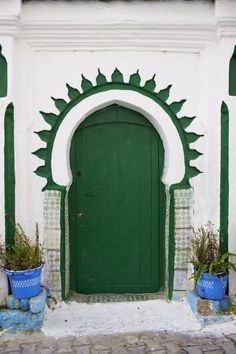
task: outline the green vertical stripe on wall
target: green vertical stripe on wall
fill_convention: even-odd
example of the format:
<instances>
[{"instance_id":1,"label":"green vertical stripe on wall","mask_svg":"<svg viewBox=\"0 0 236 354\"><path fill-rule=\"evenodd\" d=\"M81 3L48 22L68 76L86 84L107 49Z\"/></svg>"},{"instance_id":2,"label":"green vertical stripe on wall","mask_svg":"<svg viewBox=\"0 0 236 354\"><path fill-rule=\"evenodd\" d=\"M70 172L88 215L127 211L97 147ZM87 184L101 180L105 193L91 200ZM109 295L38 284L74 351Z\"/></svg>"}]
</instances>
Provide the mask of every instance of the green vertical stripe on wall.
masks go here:
<instances>
[{"instance_id":1,"label":"green vertical stripe on wall","mask_svg":"<svg viewBox=\"0 0 236 354\"><path fill-rule=\"evenodd\" d=\"M230 60L229 69L229 95L234 96L236 96L236 45L234 48L234 51Z\"/></svg>"},{"instance_id":2,"label":"green vertical stripe on wall","mask_svg":"<svg viewBox=\"0 0 236 354\"><path fill-rule=\"evenodd\" d=\"M168 264L169 268L169 285L168 298L170 299L172 298L174 282L174 259L175 253L174 242L175 222L174 203L174 188L170 188L170 197L169 216L169 260Z\"/></svg>"},{"instance_id":3,"label":"green vertical stripe on wall","mask_svg":"<svg viewBox=\"0 0 236 354\"><path fill-rule=\"evenodd\" d=\"M5 58L2 54L2 48L0 44L0 97L4 97L7 96L7 83L8 85L7 78L7 62Z\"/></svg>"},{"instance_id":4,"label":"green vertical stripe on wall","mask_svg":"<svg viewBox=\"0 0 236 354\"><path fill-rule=\"evenodd\" d=\"M222 101L221 110L221 162L220 185L220 231L223 237L222 242L223 250L226 251L228 250L228 228L229 206L229 113L227 105Z\"/></svg>"},{"instance_id":5,"label":"green vertical stripe on wall","mask_svg":"<svg viewBox=\"0 0 236 354\"><path fill-rule=\"evenodd\" d=\"M12 102L6 108L4 124L4 182L5 204L5 240L6 244L10 244L14 243L14 233L15 213L15 169L14 146L14 107Z\"/></svg>"},{"instance_id":6,"label":"green vertical stripe on wall","mask_svg":"<svg viewBox=\"0 0 236 354\"><path fill-rule=\"evenodd\" d=\"M66 295L65 292L65 205L66 193L66 189L61 189L61 197L60 216L61 238L60 246L61 252L60 260L61 280L61 294L62 300L65 300Z\"/></svg>"}]
</instances>

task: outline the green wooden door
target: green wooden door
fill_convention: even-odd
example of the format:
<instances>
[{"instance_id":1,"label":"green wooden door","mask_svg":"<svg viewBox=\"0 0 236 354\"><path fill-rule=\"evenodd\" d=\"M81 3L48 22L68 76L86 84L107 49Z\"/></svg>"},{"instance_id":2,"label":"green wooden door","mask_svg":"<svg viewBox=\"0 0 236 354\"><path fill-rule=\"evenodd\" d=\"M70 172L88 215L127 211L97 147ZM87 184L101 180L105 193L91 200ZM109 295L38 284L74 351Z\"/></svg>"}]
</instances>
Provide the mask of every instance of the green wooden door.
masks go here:
<instances>
[{"instance_id":1,"label":"green wooden door","mask_svg":"<svg viewBox=\"0 0 236 354\"><path fill-rule=\"evenodd\" d=\"M158 134L149 121L140 114L136 112L117 105L113 105L96 112L87 118L76 131L72 140L71 149L71 165L73 180L69 193L69 218L71 250L71 289L81 293L135 293L156 292L164 289L165 265L164 231L165 219L165 193L164 186L161 182L161 176L163 169L164 152L162 142Z\"/></svg>"}]
</instances>

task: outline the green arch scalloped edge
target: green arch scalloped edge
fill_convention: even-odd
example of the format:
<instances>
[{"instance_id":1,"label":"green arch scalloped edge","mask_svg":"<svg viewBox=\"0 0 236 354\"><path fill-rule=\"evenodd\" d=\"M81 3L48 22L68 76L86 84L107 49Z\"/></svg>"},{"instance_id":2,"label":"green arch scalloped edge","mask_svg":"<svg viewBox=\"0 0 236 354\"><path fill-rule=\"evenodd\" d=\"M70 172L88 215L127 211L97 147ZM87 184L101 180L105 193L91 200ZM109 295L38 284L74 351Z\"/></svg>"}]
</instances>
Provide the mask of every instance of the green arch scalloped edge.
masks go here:
<instances>
[{"instance_id":1,"label":"green arch scalloped edge","mask_svg":"<svg viewBox=\"0 0 236 354\"><path fill-rule=\"evenodd\" d=\"M202 173L197 167L190 165L190 161L198 158L202 153L194 149L190 149L190 144L194 142L203 136L194 132L186 132L186 129L196 117L179 117L177 116L186 100L182 100L168 104L166 102L169 96L171 85L157 92L155 90L156 86L155 75L141 87L141 78L138 71L130 76L129 82L124 82L123 74L116 68L112 74L110 83L104 74L98 69L98 73L96 79L96 84L94 87L91 81L87 79L82 75L82 79L81 84L82 92L74 88L67 84L68 94L69 101L59 98L52 97L59 114L40 112L44 120L51 126L51 130L43 130L36 133L42 141L46 143L46 147L36 150L33 154L44 161L44 165L38 167L34 172L39 176L46 178L47 182L43 190L63 190L66 186L61 186L55 183L52 178L51 161L52 150L56 134L63 120L71 109L78 104L84 99L97 93L107 91L112 89L127 90L135 91L150 98L163 108L170 117L177 130L181 140L184 152L185 162L185 174L183 180L179 183L171 187L180 188L189 188L190 184L189 179Z\"/></svg>"}]
</instances>

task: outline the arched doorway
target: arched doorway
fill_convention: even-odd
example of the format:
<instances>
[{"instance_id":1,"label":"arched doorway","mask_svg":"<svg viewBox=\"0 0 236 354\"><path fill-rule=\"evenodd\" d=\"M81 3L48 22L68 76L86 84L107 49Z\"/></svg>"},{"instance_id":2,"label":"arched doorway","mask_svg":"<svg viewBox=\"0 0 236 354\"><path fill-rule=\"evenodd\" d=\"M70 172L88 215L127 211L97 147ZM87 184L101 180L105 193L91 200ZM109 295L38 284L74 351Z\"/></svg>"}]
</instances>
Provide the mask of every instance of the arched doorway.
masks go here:
<instances>
[{"instance_id":1,"label":"arched doorway","mask_svg":"<svg viewBox=\"0 0 236 354\"><path fill-rule=\"evenodd\" d=\"M165 280L165 218L166 206L164 185L161 181L164 162L164 151L162 142L156 130L146 118L136 111L114 104L90 115L79 127L74 134L71 145L70 161L73 180L69 193L69 214L71 265L70 275L71 281L71 289L81 293L134 293L155 292L164 290Z\"/></svg>"},{"instance_id":2,"label":"arched doorway","mask_svg":"<svg viewBox=\"0 0 236 354\"><path fill-rule=\"evenodd\" d=\"M58 218L51 224L45 223L44 233L50 235L50 239L53 245L53 249L48 249L49 258L53 258L53 267L48 268L51 291L56 298L61 299L67 298L70 288L70 278L71 266L68 213L68 191L72 182L71 166L69 162L71 140L76 130L86 118L98 110L113 104L117 104L140 113L146 117L156 130L160 136L165 149L165 156L164 171L162 178L166 191L166 226L165 252L166 258L166 289L171 299L173 290L186 290L187 268L188 261L187 256L182 262L182 246L178 249L174 246L178 244L189 245L189 237L193 226L185 221L191 219L192 193L190 179L202 172L198 168L192 165L192 161L203 155L190 145L203 136L188 130L195 117L179 115L185 100L171 102L167 102L171 85L159 91L155 89L156 85L154 77L141 86L142 81L138 71L130 76L129 80L125 83L122 73L116 68L111 77L111 81L107 80L106 76L98 70L95 86L82 75L81 84L82 92L67 84L68 95L69 101L62 98L52 98L59 113L48 113L41 111L44 121L51 126L36 132L39 138L47 145L33 152L38 157L43 160L43 164L34 171L37 175L46 179L46 184L43 188L44 196L44 218L52 220L55 214ZM58 257L54 257L53 251L58 252ZM186 227L190 231L186 233Z\"/></svg>"}]
</instances>

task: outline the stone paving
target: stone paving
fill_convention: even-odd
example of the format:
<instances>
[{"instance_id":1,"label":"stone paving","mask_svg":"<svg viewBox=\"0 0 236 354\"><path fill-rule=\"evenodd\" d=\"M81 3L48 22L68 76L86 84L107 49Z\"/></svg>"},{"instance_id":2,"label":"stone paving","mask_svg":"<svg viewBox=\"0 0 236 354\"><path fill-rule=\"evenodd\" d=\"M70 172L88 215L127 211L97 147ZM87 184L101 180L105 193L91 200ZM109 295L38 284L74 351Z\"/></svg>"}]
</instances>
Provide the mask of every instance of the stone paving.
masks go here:
<instances>
[{"instance_id":1,"label":"stone paving","mask_svg":"<svg viewBox=\"0 0 236 354\"><path fill-rule=\"evenodd\" d=\"M159 354L179 354L183 353L194 354L236 354L236 330L234 334L215 336L211 334L192 334L174 333L167 331L161 331L148 333L109 335L86 337L76 337L76 336L57 338L51 338L45 336L39 332L29 334L3 335L0 339L0 353L25 354L73 354L146 354L150 354L154 353Z\"/></svg>"}]
</instances>

